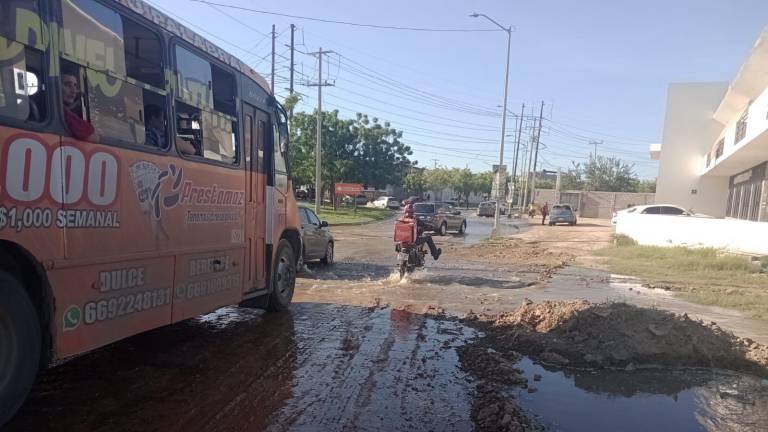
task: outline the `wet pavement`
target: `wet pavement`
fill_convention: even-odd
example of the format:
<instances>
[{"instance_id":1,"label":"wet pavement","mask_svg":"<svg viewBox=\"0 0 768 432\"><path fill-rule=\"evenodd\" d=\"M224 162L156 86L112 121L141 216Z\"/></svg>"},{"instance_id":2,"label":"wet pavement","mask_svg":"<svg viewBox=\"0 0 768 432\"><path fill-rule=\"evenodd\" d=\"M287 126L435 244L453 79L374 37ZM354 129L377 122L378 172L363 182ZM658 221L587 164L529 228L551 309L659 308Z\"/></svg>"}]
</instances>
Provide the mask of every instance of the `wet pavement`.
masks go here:
<instances>
[{"instance_id":1,"label":"wet pavement","mask_svg":"<svg viewBox=\"0 0 768 432\"><path fill-rule=\"evenodd\" d=\"M312 264L297 282L295 303L286 314L266 314L261 311L231 307L176 325L147 332L74 359L43 374L24 407L7 431L347 431L468 431L476 429L472 415L479 383L464 370L455 350L478 336L477 331L441 314L512 311L527 297L534 300L586 298L591 300L622 299L654 306L686 308L688 304L670 296L636 289L632 281L576 266L560 270L551 281L540 281L538 271L509 265L492 266L443 258L402 281L393 276L392 220L367 225L335 228L337 264L330 268ZM712 370L674 369L594 372L590 371L545 369L524 358L517 365L536 388L535 394L509 388L509 394L534 418L551 430L761 430L768 422L768 382L755 377ZM492 220L468 217L468 234L435 238L442 247L476 243L489 236ZM759 326L735 313L699 307L703 316L720 313L731 326ZM503 220L503 233L526 233L531 228L523 221ZM765 327L752 329L760 338ZM533 374L544 377L534 382Z\"/></svg>"}]
</instances>

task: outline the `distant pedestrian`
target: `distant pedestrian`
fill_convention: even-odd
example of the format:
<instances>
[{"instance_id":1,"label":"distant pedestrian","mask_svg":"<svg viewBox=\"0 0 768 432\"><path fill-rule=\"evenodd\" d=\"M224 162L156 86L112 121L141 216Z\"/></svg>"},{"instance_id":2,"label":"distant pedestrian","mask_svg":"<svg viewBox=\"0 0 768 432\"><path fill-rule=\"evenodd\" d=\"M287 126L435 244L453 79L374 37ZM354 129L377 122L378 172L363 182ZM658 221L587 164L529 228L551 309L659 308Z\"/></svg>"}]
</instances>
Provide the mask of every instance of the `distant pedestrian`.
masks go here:
<instances>
[{"instance_id":1,"label":"distant pedestrian","mask_svg":"<svg viewBox=\"0 0 768 432\"><path fill-rule=\"evenodd\" d=\"M429 195L431 194L427 193L426 198L427 201L430 201L431 196Z\"/></svg>"},{"instance_id":2,"label":"distant pedestrian","mask_svg":"<svg viewBox=\"0 0 768 432\"><path fill-rule=\"evenodd\" d=\"M544 225L545 224L545 220L549 213L549 208L548 203L547 201L541 209L542 219L542 220L541 224Z\"/></svg>"}]
</instances>

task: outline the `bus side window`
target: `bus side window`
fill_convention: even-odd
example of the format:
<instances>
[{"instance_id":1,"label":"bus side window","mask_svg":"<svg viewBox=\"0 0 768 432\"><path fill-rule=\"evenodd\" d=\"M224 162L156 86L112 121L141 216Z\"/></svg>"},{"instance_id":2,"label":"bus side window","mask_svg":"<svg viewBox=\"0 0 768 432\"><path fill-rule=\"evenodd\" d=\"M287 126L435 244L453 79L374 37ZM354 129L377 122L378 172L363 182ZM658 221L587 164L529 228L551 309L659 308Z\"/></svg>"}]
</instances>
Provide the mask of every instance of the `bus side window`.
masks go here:
<instances>
[{"instance_id":1,"label":"bus side window","mask_svg":"<svg viewBox=\"0 0 768 432\"><path fill-rule=\"evenodd\" d=\"M188 156L203 156L203 134L201 114L201 110L185 103L176 101L176 133L177 131L176 145L181 153Z\"/></svg>"},{"instance_id":2,"label":"bus side window","mask_svg":"<svg viewBox=\"0 0 768 432\"><path fill-rule=\"evenodd\" d=\"M167 149L167 114L162 41L157 34L105 5L94 0L61 0L63 26L61 46L62 64L61 81L66 125L74 137L81 140L120 144L146 146L158 149ZM87 41L85 50L77 48L82 40Z\"/></svg>"},{"instance_id":3,"label":"bus side window","mask_svg":"<svg viewBox=\"0 0 768 432\"><path fill-rule=\"evenodd\" d=\"M0 46L7 47L6 51L10 54L16 53L13 57L0 61L0 116L39 123L45 121L47 117L47 102L43 80L43 60L42 53L34 49L26 47L18 42L10 41L0 36ZM0 59L5 58L5 52L0 52Z\"/></svg>"},{"instance_id":4,"label":"bus side window","mask_svg":"<svg viewBox=\"0 0 768 432\"><path fill-rule=\"evenodd\" d=\"M0 4L0 116L19 121L42 123L47 119L48 110L43 59L43 51L46 43L42 31L42 22L39 18L39 9L38 0L3 0ZM17 32L18 17L25 16L26 32ZM29 16L36 18L30 23Z\"/></svg>"},{"instance_id":5,"label":"bus side window","mask_svg":"<svg viewBox=\"0 0 768 432\"><path fill-rule=\"evenodd\" d=\"M179 92L175 103L176 107L177 136L176 145L182 155L195 156L224 163L238 164L240 153L236 135L237 125L234 119L236 115L236 96L235 75L211 63L183 46L175 46L176 70Z\"/></svg>"}]
</instances>

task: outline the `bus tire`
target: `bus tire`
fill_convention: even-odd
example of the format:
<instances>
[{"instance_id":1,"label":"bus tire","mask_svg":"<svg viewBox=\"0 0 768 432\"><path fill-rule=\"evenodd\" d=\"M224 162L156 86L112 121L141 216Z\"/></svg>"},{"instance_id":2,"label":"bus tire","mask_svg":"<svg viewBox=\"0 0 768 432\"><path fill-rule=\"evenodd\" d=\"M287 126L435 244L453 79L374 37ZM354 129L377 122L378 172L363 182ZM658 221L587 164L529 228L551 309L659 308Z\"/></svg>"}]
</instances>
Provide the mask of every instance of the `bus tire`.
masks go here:
<instances>
[{"instance_id":1,"label":"bus tire","mask_svg":"<svg viewBox=\"0 0 768 432\"><path fill-rule=\"evenodd\" d=\"M287 309L290 305L294 292L296 276L296 261L293 249L289 241L283 238L278 244L276 256L273 265L271 282L272 286L272 291L270 294L267 309L274 312Z\"/></svg>"},{"instance_id":2,"label":"bus tire","mask_svg":"<svg viewBox=\"0 0 768 432\"><path fill-rule=\"evenodd\" d=\"M0 270L0 408L0 427L11 419L23 403L34 383L38 372L41 355L41 336L40 325L37 312L24 287L17 279L7 272Z\"/></svg>"}]
</instances>

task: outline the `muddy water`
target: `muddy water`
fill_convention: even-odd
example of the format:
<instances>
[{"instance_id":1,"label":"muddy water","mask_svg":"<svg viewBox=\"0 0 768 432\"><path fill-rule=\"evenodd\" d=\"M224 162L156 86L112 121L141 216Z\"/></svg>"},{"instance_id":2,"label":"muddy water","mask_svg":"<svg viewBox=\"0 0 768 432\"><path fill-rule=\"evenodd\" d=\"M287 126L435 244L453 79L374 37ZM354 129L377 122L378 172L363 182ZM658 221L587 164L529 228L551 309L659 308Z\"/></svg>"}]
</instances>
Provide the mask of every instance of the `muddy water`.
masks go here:
<instances>
[{"instance_id":1,"label":"muddy water","mask_svg":"<svg viewBox=\"0 0 768 432\"><path fill-rule=\"evenodd\" d=\"M624 371L573 371L567 372L545 369L525 357L517 366L523 370L530 383L537 391L531 394L527 390L515 391L520 404L550 430L559 431L615 430L628 431L670 430L679 431L722 431L727 430L750 431L764 431L768 424L768 381L756 377L713 370L687 369L663 369ZM534 381L534 375L541 375L541 381Z\"/></svg>"},{"instance_id":2,"label":"muddy water","mask_svg":"<svg viewBox=\"0 0 768 432\"><path fill-rule=\"evenodd\" d=\"M246 309L226 308L190 321L133 337L69 362L44 374L24 407L7 431L65 430L70 431L237 431L413 430L470 431L471 386L460 369L455 349L475 334L460 324L391 309L300 303L284 314L264 314Z\"/></svg>"}]
</instances>

